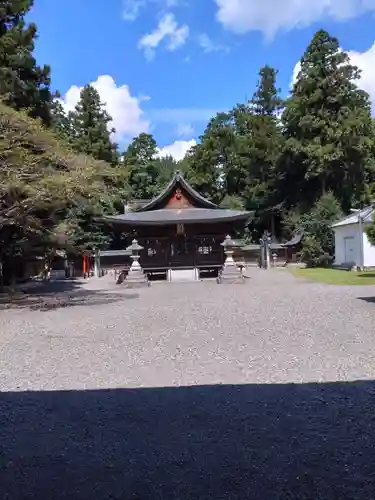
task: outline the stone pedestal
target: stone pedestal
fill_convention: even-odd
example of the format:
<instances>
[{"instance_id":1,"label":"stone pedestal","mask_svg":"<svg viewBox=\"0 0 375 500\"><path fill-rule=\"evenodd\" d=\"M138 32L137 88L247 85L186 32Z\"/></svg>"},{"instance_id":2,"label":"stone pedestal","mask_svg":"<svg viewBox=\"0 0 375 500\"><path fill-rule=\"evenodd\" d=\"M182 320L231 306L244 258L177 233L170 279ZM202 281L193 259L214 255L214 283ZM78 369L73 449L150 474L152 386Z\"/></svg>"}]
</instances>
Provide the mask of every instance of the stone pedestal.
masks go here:
<instances>
[{"instance_id":1,"label":"stone pedestal","mask_svg":"<svg viewBox=\"0 0 375 500\"><path fill-rule=\"evenodd\" d=\"M144 248L138 244L137 240L134 239L129 247L127 247L127 250L131 251L131 255L132 263L129 271L124 281L124 285L130 288L146 287L150 285L149 281L142 268L139 262L139 252Z\"/></svg>"},{"instance_id":2,"label":"stone pedestal","mask_svg":"<svg viewBox=\"0 0 375 500\"><path fill-rule=\"evenodd\" d=\"M217 282L220 284L225 284L244 283L244 278L242 272L235 262L233 258L234 249L234 244L229 235L228 234L223 243L221 244L224 248L226 258L223 269L219 275Z\"/></svg>"}]
</instances>

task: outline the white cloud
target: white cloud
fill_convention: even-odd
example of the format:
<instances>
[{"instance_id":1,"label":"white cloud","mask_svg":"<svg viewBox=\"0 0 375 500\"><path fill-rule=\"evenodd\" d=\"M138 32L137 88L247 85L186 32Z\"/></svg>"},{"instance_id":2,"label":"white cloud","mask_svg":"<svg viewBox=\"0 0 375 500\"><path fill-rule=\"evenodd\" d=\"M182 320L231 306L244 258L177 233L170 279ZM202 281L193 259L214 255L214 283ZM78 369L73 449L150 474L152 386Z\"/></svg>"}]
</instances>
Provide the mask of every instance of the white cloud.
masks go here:
<instances>
[{"instance_id":1,"label":"white cloud","mask_svg":"<svg viewBox=\"0 0 375 500\"><path fill-rule=\"evenodd\" d=\"M298 61L295 66L292 73L292 79L291 77L290 88L292 89L293 86L297 79L299 73L301 69L301 65L300 61Z\"/></svg>"},{"instance_id":2,"label":"white cloud","mask_svg":"<svg viewBox=\"0 0 375 500\"><path fill-rule=\"evenodd\" d=\"M142 9L146 6L147 0L123 0L123 18L128 21L135 21L138 17Z\"/></svg>"},{"instance_id":3,"label":"white cloud","mask_svg":"<svg viewBox=\"0 0 375 500\"><path fill-rule=\"evenodd\" d=\"M252 31L261 31L270 39L280 30L289 30L306 26L327 17L337 21L343 21L360 16L365 13L375 12L375 0L215 0L218 7L217 18L226 28L240 34Z\"/></svg>"},{"instance_id":4,"label":"white cloud","mask_svg":"<svg viewBox=\"0 0 375 500\"><path fill-rule=\"evenodd\" d=\"M185 156L189 149L197 144L195 140L193 139L188 141L178 140L171 144L162 148L158 152L158 156L161 157L171 156L177 161L182 160Z\"/></svg>"},{"instance_id":5,"label":"white cloud","mask_svg":"<svg viewBox=\"0 0 375 500\"><path fill-rule=\"evenodd\" d=\"M359 87L369 93L372 103L373 114L375 114L375 42L366 52L347 51L353 65L357 66L361 71L361 76L358 82ZM291 84L292 86L295 82L301 67L300 62L298 62L295 66L293 71Z\"/></svg>"},{"instance_id":6,"label":"white cloud","mask_svg":"<svg viewBox=\"0 0 375 500\"><path fill-rule=\"evenodd\" d=\"M215 43L205 32L198 37L198 42L202 49L203 49L204 53L223 52L227 52L228 48L222 45Z\"/></svg>"},{"instance_id":7,"label":"white cloud","mask_svg":"<svg viewBox=\"0 0 375 500\"><path fill-rule=\"evenodd\" d=\"M102 101L105 105L106 109L111 116L113 120L110 126L116 128L116 133L114 139L119 142L123 142L137 135L142 132L148 132L150 127L149 121L144 118L141 107L142 101L146 100L146 97L136 97L131 95L128 85L121 85L117 86L113 78L108 75L101 75L91 84L98 92ZM67 111L72 111L80 98L81 87L75 86L71 86L61 100L64 107Z\"/></svg>"},{"instance_id":8,"label":"white cloud","mask_svg":"<svg viewBox=\"0 0 375 500\"><path fill-rule=\"evenodd\" d=\"M159 8L163 9L167 8L167 9L178 6L180 4L180 0L123 0L123 16L124 20L129 21L135 21L140 15L143 10L150 4L156 4Z\"/></svg>"},{"instance_id":9,"label":"white cloud","mask_svg":"<svg viewBox=\"0 0 375 500\"><path fill-rule=\"evenodd\" d=\"M189 27L186 25L178 25L177 21L172 13L167 13L162 17L154 31L142 37L138 45L139 49L144 50L146 58L150 59L154 58L155 50L163 40L167 41L166 49L170 51L174 51L183 45L184 45L189 35Z\"/></svg>"},{"instance_id":10,"label":"white cloud","mask_svg":"<svg viewBox=\"0 0 375 500\"><path fill-rule=\"evenodd\" d=\"M356 66L362 70L359 85L361 88L369 93L371 100L373 104L373 112L375 115L375 42L367 51L362 53L354 51L349 51L348 54L351 59L352 64Z\"/></svg>"},{"instance_id":11,"label":"white cloud","mask_svg":"<svg viewBox=\"0 0 375 500\"><path fill-rule=\"evenodd\" d=\"M118 85L110 75L102 75L90 84L98 91L102 102L113 120L108 127L117 129L113 139L123 145L142 132L151 133L153 129L159 125L173 126L177 140L172 144L161 149L164 155L169 153L176 157L181 157L196 141L190 138L195 137L194 123L205 123L217 113L216 109L182 108L167 108L151 109L145 114L142 109L142 104L149 97L131 95L128 85ZM60 100L66 111L73 111L79 100L82 87L72 85Z\"/></svg>"}]
</instances>

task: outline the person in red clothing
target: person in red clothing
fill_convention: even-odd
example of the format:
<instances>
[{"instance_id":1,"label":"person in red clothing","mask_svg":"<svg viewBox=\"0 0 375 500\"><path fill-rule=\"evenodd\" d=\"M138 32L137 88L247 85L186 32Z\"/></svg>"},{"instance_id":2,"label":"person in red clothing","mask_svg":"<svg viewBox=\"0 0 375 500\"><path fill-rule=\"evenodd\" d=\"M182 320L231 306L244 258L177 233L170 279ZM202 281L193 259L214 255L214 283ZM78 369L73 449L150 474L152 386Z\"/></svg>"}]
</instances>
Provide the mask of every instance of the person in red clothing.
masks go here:
<instances>
[{"instance_id":1,"label":"person in red clothing","mask_svg":"<svg viewBox=\"0 0 375 500\"><path fill-rule=\"evenodd\" d=\"M87 276L87 257L85 254L83 257L83 277L86 278Z\"/></svg>"}]
</instances>

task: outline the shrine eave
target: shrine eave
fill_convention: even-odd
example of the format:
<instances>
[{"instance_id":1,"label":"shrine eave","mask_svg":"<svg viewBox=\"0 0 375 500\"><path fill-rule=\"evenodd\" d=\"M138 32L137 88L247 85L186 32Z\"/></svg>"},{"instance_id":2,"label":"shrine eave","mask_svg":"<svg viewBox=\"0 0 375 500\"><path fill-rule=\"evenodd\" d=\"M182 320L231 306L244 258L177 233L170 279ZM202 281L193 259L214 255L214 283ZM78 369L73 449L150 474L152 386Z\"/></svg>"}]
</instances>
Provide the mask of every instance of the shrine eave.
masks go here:
<instances>
[{"instance_id":1,"label":"shrine eave","mask_svg":"<svg viewBox=\"0 0 375 500\"><path fill-rule=\"evenodd\" d=\"M129 213L113 216L106 216L103 220L109 223L128 225L132 226L149 225L183 224L200 223L216 223L232 221L245 220L251 218L254 213L246 211L238 211L226 209L216 209L190 208L188 209L164 209L142 212L127 212Z\"/></svg>"}]
</instances>

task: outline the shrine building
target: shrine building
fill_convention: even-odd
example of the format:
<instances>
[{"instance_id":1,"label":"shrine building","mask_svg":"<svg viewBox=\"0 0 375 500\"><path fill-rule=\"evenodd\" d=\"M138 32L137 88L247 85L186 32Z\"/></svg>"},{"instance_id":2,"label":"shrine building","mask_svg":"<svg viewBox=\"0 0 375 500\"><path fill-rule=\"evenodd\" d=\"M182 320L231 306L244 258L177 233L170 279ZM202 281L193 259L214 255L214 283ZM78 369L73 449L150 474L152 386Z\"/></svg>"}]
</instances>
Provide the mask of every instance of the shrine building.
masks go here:
<instances>
[{"instance_id":1,"label":"shrine building","mask_svg":"<svg viewBox=\"0 0 375 500\"><path fill-rule=\"evenodd\" d=\"M124 214L106 217L105 221L113 225L115 231L127 233L131 239L136 238L138 242L143 248L140 253L140 263L146 274L150 275L159 275L165 279L172 280L173 271L183 270L194 273L197 279L206 276L215 276L223 266L225 258L222 244L227 234L232 235L235 229L240 229L251 216L251 212L226 209L221 208L199 194L184 178L180 172L176 172L172 180L162 192L154 199L133 210L126 208Z\"/></svg>"}]
</instances>

